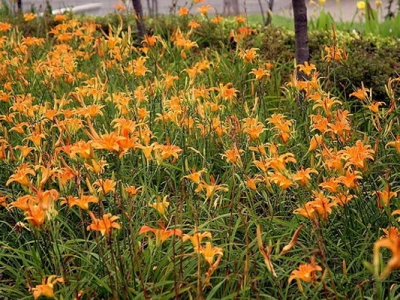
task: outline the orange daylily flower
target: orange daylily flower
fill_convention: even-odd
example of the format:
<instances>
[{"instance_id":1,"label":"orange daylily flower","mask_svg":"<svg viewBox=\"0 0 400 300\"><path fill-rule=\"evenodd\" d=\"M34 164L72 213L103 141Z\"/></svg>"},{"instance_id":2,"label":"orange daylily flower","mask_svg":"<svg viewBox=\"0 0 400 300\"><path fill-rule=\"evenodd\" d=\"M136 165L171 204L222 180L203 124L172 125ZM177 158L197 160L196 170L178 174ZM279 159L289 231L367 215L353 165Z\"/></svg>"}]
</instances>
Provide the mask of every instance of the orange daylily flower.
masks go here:
<instances>
[{"instance_id":1,"label":"orange daylily flower","mask_svg":"<svg viewBox=\"0 0 400 300\"><path fill-rule=\"evenodd\" d=\"M34 203L37 203L37 199L32 195L25 195L17 198L17 200L12 202L9 204L9 208L17 208L23 211L27 211L28 210L30 205Z\"/></svg>"},{"instance_id":2,"label":"orange daylily flower","mask_svg":"<svg viewBox=\"0 0 400 300\"><path fill-rule=\"evenodd\" d=\"M338 151L335 149L329 149L324 146L324 147L321 154L324 160L324 166L329 170L333 170L343 172L343 163L342 161L343 159L340 151Z\"/></svg>"},{"instance_id":3,"label":"orange daylily flower","mask_svg":"<svg viewBox=\"0 0 400 300\"><path fill-rule=\"evenodd\" d=\"M214 8L210 5L204 5L200 7L199 7L196 9L200 14L204 16L207 15L209 11L214 10Z\"/></svg>"},{"instance_id":4,"label":"orange daylily flower","mask_svg":"<svg viewBox=\"0 0 400 300\"><path fill-rule=\"evenodd\" d=\"M348 191L345 192L347 193L340 193L333 196L327 196L333 201L331 202L342 207L348 203L351 199L356 198L357 198L357 196L349 194L348 195Z\"/></svg>"},{"instance_id":5,"label":"orange daylily flower","mask_svg":"<svg viewBox=\"0 0 400 300\"><path fill-rule=\"evenodd\" d=\"M166 208L168 208L170 203L167 200L168 196L165 196L161 202L161 197L159 196L157 196L157 201L154 203L149 203L148 205L149 207L153 207L156 210L162 215L164 216L166 212Z\"/></svg>"},{"instance_id":6,"label":"orange daylily flower","mask_svg":"<svg viewBox=\"0 0 400 300\"><path fill-rule=\"evenodd\" d=\"M196 193L200 192L204 190L206 191L206 200L210 199L215 193L216 192L220 190L224 192L230 191L229 190L226 184L222 184L218 185L217 186L215 178L211 175L210 178L210 184L206 183L205 181L201 180L197 187L195 191Z\"/></svg>"},{"instance_id":7,"label":"orange daylily flower","mask_svg":"<svg viewBox=\"0 0 400 300\"><path fill-rule=\"evenodd\" d=\"M233 148L226 150L224 154L222 154L222 157L225 157L227 162L229 163L241 165L241 153L245 152L241 149L237 149L235 145Z\"/></svg>"},{"instance_id":8,"label":"orange daylily flower","mask_svg":"<svg viewBox=\"0 0 400 300\"><path fill-rule=\"evenodd\" d=\"M32 13L25 13L23 16L25 21L28 22L35 19L37 16L36 14Z\"/></svg>"},{"instance_id":9,"label":"orange daylily flower","mask_svg":"<svg viewBox=\"0 0 400 300\"><path fill-rule=\"evenodd\" d=\"M26 163L19 166L14 174L10 176L10 177L6 183L6 187L7 186L12 182L17 182L24 186L28 186L31 184L30 180L28 176L29 175L35 176L36 174L34 170L27 164Z\"/></svg>"},{"instance_id":10,"label":"orange daylily flower","mask_svg":"<svg viewBox=\"0 0 400 300\"><path fill-rule=\"evenodd\" d=\"M212 234L209 232L208 231L201 233L197 232L195 233L191 236L187 234L183 235L183 242L190 240L196 253L200 253L202 246L201 248L201 243L204 238L207 238L212 239Z\"/></svg>"},{"instance_id":11,"label":"orange daylily flower","mask_svg":"<svg viewBox=\"0 0 400 300\"><path fill-rule=\"evenodd\" d=\"M206 247L202 247L200 248L200 252L208 263L209 267L205 275L205 284L206 286L210 284L210 280L212 275L217 268L221 260L223 255L223 251L222 248L218 247L213 247L211 246L211 242L206 242ZM217 258L214 263L214 256L216 256L217 254Z\"/></svg>"},{"instance_id":12,"label":"orange daylily flower","mask_svg":"<svg viewBox=\"0 0 400 300\"><path fill-rule=\"evenodd\" d=\"M277 172L285 172L287 171L286 166L286 164L290 162L295 163L297 162L293 153L288 152L288 153L283 154L278 156L278 155L270 159L270 167L274 169Z\"/></svg>"},{"instance_id":13,"label":"orange daylily flower","mask_svg":"<svg viewBox=\"0 0 400 300\"><path fill-rule=\"evenodd\" d=\"M293 121L291 120L286 120L286 117L282 114L276 114L274 113L271 117L266 119L270 124L274 125L274 129L278 131L278 135L285 144L288 140L290 135L291 130L290 128L292 125Z\"/></svg>"},{"instance_id":14,"label":"orange daylily flower","mask_svg":"<svg viewBox=\"0 0 400 300\"><path fill-rule=\"evenodd\" d=\"M358 140L355 145L356 146L351 147L347 146L344 150L339 151L339 152L347 161L344 167L353 166L357 167L361 169L365 169L367 165L366 164L365 160L367 159L374 160L373 154L376 152L370 147L372 146L369 145L363 145L362 141Z\"/></svg>"},{"instance_id":15,"label":"orange daylily flower","mask_svg":"<svg viewBox=\"0 0 400 300\"><path fill-rule=\"evenodd\" d=\"M379 112L379 108L380 106L386 104L383 102L372 101L370 105L364 106L366 107L371 111L374 113L378 114Z\"/></svg>"},{"instance_id":16,"label":"orange daylily flower","mask_svg":"<svg viewBox=\"0 0 400 300\"><path fill-rule=\"evenodd\" d=\"M76 205L82 209L84 210L88 210L89 208L89 203L97 203L100 201L99 200L96 196L90 195L83 195L79 197L70 196L66 197L60 204L68 204L69 208L71 208Z\"/></svg>"},{"instance_id":17,"label":"orange daylily flower","mask_svg":"<svg viewBox=\"0 0 400 300\"><path fill-rule=\"evenodd\" d=\"M252 48L248 49L245 50L241 49L238 55L247 62L251 63L258 57L257 50L260 50L257 48Z\"/></svg>"},{"instance_id":18,"label":"orange daylily flower","mask_svg":"<svg viewBox=\"0 0 400 300\"><path fill-rule=\"evenodd\" d=\"M192 170L192 173L188 175L184 176L183 177L183 178L187 178L194 182L194 183L199 184L201 181L201 175L206 172L206 169L202 169L202 170L196 172L193 168Z\"/></svg>"},{"instance_id":19,"label":"orange daylily flower","mask_svg":"<svg viewBox=\"0 0 400 300\"><path fill-rule=\"evenodd\" d=\"M206 261L207 261L209 265L213 265L214 263L214 258L217 254L218 258L217 261L221 260L220 259L223 255L223 249L219 247L213 247L211 246L211 242L206 242L206 247L202 247L200 248L200 252L203 256Z\"/></svg>"},{"instance_id":20,"label":"orange daylily flower","mask_svg":"<svg viewBox=\"0 0 400 300\"><path fill-rule=\"evenodd\" d=\"M54 291L54 284L59 282L60 283L64 283L64 279L55 275L52 275L47 278L47 281L45 277L42 280L42 284L38 285L31 289L32 294L34 299L39 299L39 297L55 298Z\"/></svg>"},{"instance_id":21,"label":"orange daylily flower","mask_svg":"<svg viewBox=\"0 0 400 300\"><path fill-rule=\"evenodd\" d=\"M156 241L156 246L159 246L170 237L174 235L179 236L177 237L182 237L183 233L180 229L174 229L168 230L161 226L161 228L153 228L146 225L145 225L140 228L138 235L139 234L146 234L147 232L151 232L155 235Z\"/></svg>"},{"instance_id":22,"label":"orange daylily flower","mask_svg":"<svg viewBox=\"0 0 400 300\"><path fill-rule=\"evenodd\" d=\"M214 18L211 19L210 22L218 24L222 21L225 20L223 19L225 18L220 15L215 15Z\"/></svg>"},{"instance_id":23,"label":"orange daylily flower","mask_svg":"<svg viewBox=\"0 0 400 300\"><path fill-rule=\"evenodd\" d=\"M179 147L175 145L170 145L168 142L166 145L162 145L158 144L154 146L154 150L160 153L161 158L163 161L169 158L170 157L174 157L174 160L177 160L179 156L179 155L182 151L183 150Z\"/></svg>"},{"instance_id":24,"label":"orange daylily flower","mask_svg":"<svg viewBox=\"0 0 400 300\"><path fill-rule=\"evenodd\" d=\"M393 270L400 268L400 233L397 228L392 227L388 230L383 229L385 236L384 236L374 244L374 266L376 275L379 279L383 279L387 277ZM379 270L380 258L380 248L388 248L392 252L392 256L389 260L386 266L380 275L378 274Z\"/></svg>"},{"instance_id":25,"label":"orange daylily flower","mask_svg":"<svg viewBox=\"0 0 400 300\"><path fill-rule=\"evenodd\" d=\"M245 183L248 188L254 191L257 191L257 183L261 182L263 180L259 177L251 178L250 177L246 179L244 183Z\"/></svg>"},{"instance_id":26,"label":"orange daylily flower","mask_svg":"<svg viewBox=\"0 0 400 300\"><path fill-rule=\"evenodd\" d=\"M332 202L330 202L328 198L324 196L325 195L321 192L314 192L314 197L315 197L313 201L311 201L312 205L312 206L319 215L322 216L325 221L328 219L328 215L332 212L332 207L336 206L336 203Z\"/></svg>"},{"instance_id":27,"label":"orange daylily flower","mask_svg":"<svg viewBox=\"0 0 400 300\"><path fill-rule=\"evenodd\" d=\"M189 11L189 10L188 8L183 6L182 8L181 6L177 13L179 16L184 16L188 15Z\"/></svg>"},{"instance_id":28,"label":"orange daylily flower","mask_svg":"<svg viewBox=\"0 0 400 300\"><path fill-rule=\"evenodd\" d=\"M281 189L285 190L294 184L293 183L289 178L280 173L275 173L270 176L270 181L273 182L278 185Z\"/></svg>"},{"instance_id":29,"label":"orange daylily flower","mask_svg":"<svg viewBox=\"0 0 400 300\"><path fill-rule=\"evenodd\" d=\"M321 99L315 100L315 103L312 108L313 110L319 107L321 107L328 118L331 117L333 108L335 104L337 104L341 105L342 103L341 101L337 100L333 97L322 97Z\"/></svg>"},{"instance_id":30,"label":"orange daylily flower","mask_svg":"<svg viewBox=\"0 0 400 300\"><path fill-rule=\"evenodd\" d=\"M142 145L140 144L136 145L137 150L138 149L141 149L143 153L146 160L148 161L152 159L152 153L157 143L153 143L149 145Z\"/></svg>"},{"instance_id":31,"label":"orange daylily flower","mask_svg":"<svg viewBox=\"0 0 400 300\"><path fill-rule=\"evenodd\" d=\"M134 196L138 194L141 189L141 187L138 187L138 188L134 186L129 186L125 188L126 191L129 195Z\"/></svg>"},{"instance_id":32,"label":"orange daylily flower","mask_svg":"<svg viewBox=\"0 0 400 300\"><path fill-rule=\"evenodd\" d=\"M391 142L387 143L385 147L387 148L388 146L392 146L396 148L397 151L400 155L400 135L398 135L397 137L396 135L396 140Z\"/></svg>"},{"instance_id":33,"label":"orange daylily flower","mask_svg":"<svg viewBox=\"0 0 400 300\"><path fill-rule=\"evenodd\" d=\"M108 235L106 236L110 236L112 228L119 229L122 227L118 223L114 221L120 218L117 216L113 216L109 213L102 216L102 219L98 219L94 216L93 212L89 211L89 214L92 220L92 224L90 224L87 228L87 230L93 230L100 231L100 232L103 236Z\"/></svg>"},{"instance_id":34,"label":"orange daylily flower","mask_svg":"<svg viewBox=\"0 0 400 300\"><path fill-rule=\"evenodd\" d=\"M346 174L337 178L338 182L339 182L345 186L350 189L353 188L357 187L358 185L357 179L362 179L361 172L357 171L354 171L350 169L349 168L346 172Z\"/></svg>"},{"instance_id":35,"label":"orange daylily flower","mask_svg":"<svg viewBox=\"0 0 400 300\"><path fill-rule=\"evenodd\" d=\"M172 75L167 72L168 73L163 74L164 80L163 79L163 84L168 87L168 88L173 86L175 81L179 79L180 78L176 75Z\"/></svg>"},{"instance_id":36,"label":"orange daylily flower","mask_svg":"<svg viewBox=\"0 0 400 300\"><path fill-rule=\"evenodd\" d=\"M315 272L320 271L322 271L322 268L316 264L311 263L313 264L300 264L298 270L293 270L288 280L290 284L293 279L300 280L305 282L310 283L317 280L317 278Z\"/></svg>"},{"instance_id":37,"label":"orange daylily flower","mask_svg":"<svg viewBox=\"0 0 400 300\"><path fill-rule=\"evenodd\" d=\"M370 89L364 87L362 83L362 88L357 89L356 91L350 94L350 96L353 96L362 101L366 101L367 97L368 97L368 93L372 92L370 90Z\"/></svg>"},{"instance_id":38,"label":"orange daylily flower","mask_svg":"<svg viewBox=\"0 0 400 300\"><path fill-rule=\"evenodd\" d=\"M7 207L7 200L8 196L7 195L3 196L2 197L0 193L0 206L5 207Z\"/></svg>"},{"instance_id":39,"label":"orange daylily flower","mask_svg":"<svg viewBox=\"0 0 400 300\"><path fill-rule=\"evenodd\" d=\"M0 32L2 32L9 31L12 27L13 26L9 23L0 22Z\"/></svg>"},{"instance_id":40,"label":"orange daylily flower","mask_svg":"<svg viewBox=\"0 0 400 300\"><path fill-rule=\"evenodd\" d=\"M189 22L188 25L191 29L195 29L201 26L201 24L193 20Z\"/></svg>"},{"instance_id":41,"label":"orange daylily flower","mask_svg":"<svg viewBox=\"0 0 400 300\"><path fill-rule=\"evenodd\" d=\"M221 83L220 83L218 88L215 89L219 92L218 97L224 100L231 102L236 98L236 94L238 93L238 90L233 87L232 83L227 83L229 84L224 85Z\"/></svg>"},{"instance_id":42,"label":"orange daylily flower","mask_svg":"<svg viewBox=\"0 0 400 300\"><path fill-rule=\"evenodd\" d=\"M338 188L339 188L339 182L338 178L332 177L319 184L319 188L320 187L329 191L329 192L336 193Z\"/></svg>"},{"instance_id":43,"label":"orange daylily flower","mask_svg":"<svg viewBox=\"0 0 400 300\"><path fill-rule=\"evenodd\" d=\"M317 114L319 115L310 115L311 120L313 123L311 126L311 131L316 130L320 131L322 134L328 131L328 126L329 122L327 118L322 116L323 115Z\"/></svg>"},{"instance_id":44,"label":"orange daylily flower","mask_svg":"<svg viewBox=\"0 0 400 300\"><path fill-rule=\"evenodd\" d=\"M44 209L40 206L36 204L30 203L28 203L28 207L26 211L25 212L25 218L31 225L35 227L39 227L44 224L46 217L46 215Z\"/></svg>"},{"instance_id":45,"label":"orange daylily flower","mask_svg":"<svg viewBox=\"0 0 400 300\"><path fill-rule=\"evenodd\" d=\"M81 156L81 157L85 159L90 158L94 156L92 147L92 143L90 140L89 142L83 141L78 141L69 147L69 151L68 153L71 158L75 158L75 157L77 154Z\"/></svg>"},{"instance_id":46,"label":"orange daylily flower","mask_svg":"<svg viewBox=\"0 0 400 300\"><path fill-rule=\"evenodd\" d=\"M97 179L93 184L94 186L98 186L98 188L97 192L105 195L111 192L115 192L116 183L114 180L108 179L105 180L101 179Z\"/></svg>"},{"instance_id":47,"label":"orange daylily flower","mask_svg":"<svg viewBox=\"0 0 400 300\"><path fill-rule=\"evenodd\" d=\"M311 177L310 176L311 173L318 174L318 171L313 168L310 168L304 169L304 167L301 167L301 169L295 173L292 177L293 180L297 182L302 186L309 186L310 184Z\"/></svg>"},{"instance_id":48,"label":"orange daylily flower","mask_svg":"<svg viewBox=\"0 0 400 300\"><path fill-rule=\"evenodd\" d=\"M329 46L331 47L325 46L324 50L327 53L324 58L326 62L338 61L342 61L347 59L347 56L346 49L344 46L343 49L340 48L336 45Z\"/></svg>"},{"instance_id":49,"label":"orange daylily flower","mask_svg":"<svg viewBox=\"0 0 400 300\"><path fill-rule=\"evenodd\" d=\"M24 158L28 156L31 151L35 150L35 148L27 146L23 146L19 145L20 146L16 146L15 149L17 149L21 151L21 157L23 157Z\"/></svg>"},{"instance_id":50,"label":"orange daylily flower","mask_svg":"<svg viewBox=\"0 0 400 300\"><path fill-rule=\"evenodd\" d=\"M261 134L266 130L265 126L261 123L257 123L257 124L246 126L243 130L244 133L248 134L249 137L251 141L256 140L258 140Z\"/></svg>"},{"instance_id":51,"label":"orange daylily flower","mask_svg":"<svg viewBox=\"0 0 400 300\"><path fill-rule=\"evenodd\" d=\"M316 70L316 66L313 64L309 64L308 62L304 62L304 64L299 64L298 67L304 74L308 76L310 75L312 71Z\"/></svg>"},{"instance_id":52,"label":"orange daylily flower","mask_svg":"<svg viewBox=\"0 0 400 300\"><path fill-rule=\"evenodd\" d=\"M381 208L383 204L386 207L388 207L390 203L390 199L394 197L397 197L397 191L395 192L391 191L391 187L387 182L383 191L376 191L376 194L378 198L378 207Z\"/></svg>"},{"instance_id":53,"label":"orange daylily flower","mask_svg":"<svg viewBox=\"0 0 400 300\"><path fill-rule=\"evenodd\" d=\"M119 135L120 135L127 138L132 133L133 133L138 125L135 121L129 119L121 118L116 118L118 119L114 119L111 123L114 124L113 127L114 128L115 128L118 134Z\"/></svg>"},{"instance_id":54,"label":"orange daylily flower","mask_svg":"<svg viewBox=\"0 0 400 300\"><path fill-rule=\"evenodd\" d=\"M120 149L118 142L124 138L120 136L117 133L113 132L112 133L106 134L101 135L99 138L96 138L92 139L92 147L95 149L104 149L110 151L114 151L118 152Z\"/></svg>"}]
</instances>

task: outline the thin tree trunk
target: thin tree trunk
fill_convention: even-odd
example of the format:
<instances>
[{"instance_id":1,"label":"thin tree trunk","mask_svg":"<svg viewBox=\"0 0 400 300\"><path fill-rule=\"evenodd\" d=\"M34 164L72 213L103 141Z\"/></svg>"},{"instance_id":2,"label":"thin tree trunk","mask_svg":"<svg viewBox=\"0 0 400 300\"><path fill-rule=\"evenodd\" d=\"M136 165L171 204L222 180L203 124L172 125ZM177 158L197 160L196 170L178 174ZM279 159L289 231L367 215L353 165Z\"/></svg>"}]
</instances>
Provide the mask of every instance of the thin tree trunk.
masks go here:
<instances>
[{"instance_id":1,"label":"thin tree trunk","mask_svg":"<svg viewBox=\"0 0 400 300\"><path fill-rule=\"evenodd\" d=\"M260 9L261 14L263 23L265 26L268 25L267 22L266 17L265 19L264 11L263 7L262 2L261 0L258 0L258 2Z\"/></svg>"},{"instance_id":2,"label":"thin tree trunk","mask_svg":"<svg viewBox=\"0 0 400 300\"><path fill-rule=\"evenodd\" d=\"M231 0L232 4L233 10L234 15L239 15L240 11L239 10L239 4L238 0Z\"/></svg>"},{"instance_id":3,"label":"thin tree trunk","mask_svg":"<svg viewBox=\"0 0 400 300\"><path fill-rule=\"evenodd\" d=\"M309 61L308 33L307 20L307 10L305 0L292 0L293 11L294 15L295 37L295 50L296 64L303 64ZM297 67L296 74L297 80L307 80L307 75L298 68ZM296 103L297 102L300 107L304 101L304 93L299 91Z\"/></svg>"},{"instance_id":4,"label":"thin tree trunk","mask_svg":"<svg viewBox=\"0 0 400 300\"><path fill-rule=\"evenodd\" d=\"M156 16L158 16L158 0L153 0L153 6L155 13Z\"/></svg>"},{"instance_id":5,"label":"thin tree trunk","mask_svg":"<svg viewBox=\"0 0 400 300\"><path fill-rule=\"evenodd\" d=\"M143 15L143 8L141 2L141 0L132 0L132 2L136 17L136 20L138 32L138 40L139 44L143 41L145 32L145 29Z\"/></svg>"},{"instance_id":6,"label":"thin tree trunk","mask_svg":"<svg viewBox=\"0 0 400 300\"><path fill-rule=\"evenodd\" d=\"M224 0L223 5L223 14L226 15L239 15L240 11L239 10L239 0Z\"/></svg>"},{"instance_id":7,"label":"thin tree trunk","mask_svg":"<svg viewBox=\"0 0 400 300\"><path fill-rule=\"evenodd\" d=\"M269 0L268 7L267 18L265 22L265 26L269 26L267 25L271 24L272 20L272 14L273 10L274 0Z\"/></svg>"},{"instance_id":8,"label":"thin tree trunk","mask_svg":"<svg viewBox=\"0 0 400 300\"><path fill-rule=\"evenodd\" d=\"M308 33L307 20L307 10L305 0L292 0L293 10L294 15L295 37L295 44L296 60L297 64L302 64L307 61L309 61Z\"/></svg>"}]
</instances>

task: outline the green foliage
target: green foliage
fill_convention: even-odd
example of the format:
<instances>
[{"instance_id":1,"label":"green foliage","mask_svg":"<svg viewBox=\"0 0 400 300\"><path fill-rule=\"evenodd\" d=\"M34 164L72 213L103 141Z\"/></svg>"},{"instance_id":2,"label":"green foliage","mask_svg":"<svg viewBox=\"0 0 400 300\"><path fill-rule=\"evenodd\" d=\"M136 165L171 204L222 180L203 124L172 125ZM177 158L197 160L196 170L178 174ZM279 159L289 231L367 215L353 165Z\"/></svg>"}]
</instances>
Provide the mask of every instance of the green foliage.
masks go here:
<instances>
[{"instance_id":1,"label":"green foliage","mask_svg":"<svg viewBox=\"0 0 400 300\"><path fill-rule=\"evenodd\" d=\"M243 35L238 34L246 25L230 18L217 24L207 17L170 16L146 21L150 35L142 45L136 45L130 31L135 22L131 15L109 16L94 20L101 25L92 27L94 19L74 21L71 14L66 21L38 18L31 21L11 20L23 24L3 32L1 66L0 144L0 294L13 299L28 298L48 279L58 299L110 299L324 299L387 298L394 294L400 283L395 269L387 278L378 278L382 270L373 264L373 245L383 235L382 228L399 227L396 217L390 214L400 206L397 196L385 205L377 201L377 193L390 183L392 191L400 190L400 168L395 143L400 132L397 81L388 82L389 76L397 75L388 69L398 58L398 41L337 31L333 37L328 16L317 25L328 29L310 32L310 46L317 72L311 66L309 90L293 80L294 33L281 28L246 28ZM288 282L292 272L305 264L318 264L323 271L313 272L311 282ZM325 62L325 46L346 49L347 59ZM308 184L300 184L294 175L307 168L314 168ZM192 235L208 233L197 249L182 234ZM338 179L353 171L360 176L350 188ZM39 206L46 214L41 225L35 224L31 209ZM362 85L373 90L362 100L349 95ZM44 32L39 28L52 29L63 21L70 35ZM310 215L298 213L322 193L325 205L312 203ZM84 208L72 204L83 196L92 196L97 199ZM393 253L384 249L378 253L380 266L385 265ZM376 113L367 108L375 99L387 102ZM339 193L321 186L330 179L336 179ZM28 184L16 175L21 167L29 168ZM347 204L331 200L342 192L351 196ZM327 129L318 127L312 116L326 117ZM329 160L339 153L341 167L329 167ZM318 132L323 141L311 150L311 143ZM41 42L29 44L28 36L47 37ZM201 182L191 180L189 175L201 171ZM336 129L336 121L349 126L343 133ZM295 103L302 92L308 100L300 106ZM211 263L206 260L208 249L215 252ZM188 25L193 19L201 26L192 30ZM115 224L102 233L100 224ZM19 146L33 147L25 156ZM114 184L106 193L105 180ZM39 142L33 138L35 134L43 134ZM262 129L249 131L253 124ZM353 149L356 144L368 149ZM123 121L132 121L122 129ZM63 175L73 176L62 182ZM161 235L170 229L168 237Z\"/></svg>"}]
</instances>

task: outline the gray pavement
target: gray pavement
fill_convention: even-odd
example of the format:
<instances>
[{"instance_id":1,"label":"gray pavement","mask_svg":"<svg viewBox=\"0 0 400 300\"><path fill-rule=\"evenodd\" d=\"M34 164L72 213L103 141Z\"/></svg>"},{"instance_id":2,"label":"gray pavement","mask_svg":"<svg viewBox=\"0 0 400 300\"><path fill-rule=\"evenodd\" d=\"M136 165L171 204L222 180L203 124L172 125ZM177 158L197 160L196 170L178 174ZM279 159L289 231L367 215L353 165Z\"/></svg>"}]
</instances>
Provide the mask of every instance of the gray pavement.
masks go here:
<instances>
[{"instance_id":1,"label":"gray pavement","mask_svg":"<svg viewBox=\"0 0 400 300\"><path fill-rule=\"evenodd\" d=\"M91 0L87 1L77 0L50 0L48 1L53 9L58 9L67 7L71 7L93 3L97 3L100 8L91 10L86 12L87 14L102 15L113 12L117 4L125 1L121 0ZM358 18L356 4L360 0L327 0L322 9L332 14L335 19L339 21L351 21L354 17ZM265 12L267 6L268 0L239 0L241 14L261 14L260 2ZM172 3L175 2L177 6L190 6L191 0L158 0L158 5L159 13L163 14L167 14L171 11ZM291 0L274 0L274 14L292 17L292 13ZM43 11L46 6L46 0L22 0L24 11L29 11L32 6L37 11ZM197 5L189 13L196 13L196 7L203 5L209 4L215 8L215 12L222 14L223 10L223 0L205 0L205 2ZM322 6L308 4L308 13L310 17L317 15ZM146 13L148 13L148 4L153 0L142 0L142 4ZM125 2L128 9L132 9L132 5L131 1L127 0ZM383 8L386 6L389 0L382 0ZM7 0L13 5L17 1ZM372 6L375 7L375 1L370 1ZM385 15L384 11L381 15ZM313 1L318 3L318 0Z\"/></svg>"}]
</instances>

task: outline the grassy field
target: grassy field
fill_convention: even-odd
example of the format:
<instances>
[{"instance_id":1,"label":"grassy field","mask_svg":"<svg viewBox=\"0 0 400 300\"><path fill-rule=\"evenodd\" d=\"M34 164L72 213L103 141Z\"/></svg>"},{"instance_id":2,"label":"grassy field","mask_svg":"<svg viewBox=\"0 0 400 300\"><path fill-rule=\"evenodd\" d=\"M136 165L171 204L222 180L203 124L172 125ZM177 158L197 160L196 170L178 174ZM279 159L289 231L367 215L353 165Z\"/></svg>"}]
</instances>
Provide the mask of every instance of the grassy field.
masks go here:
<instances>
[{"instance_id":1,"label":"grassy field","mask_svg":"<svg viewBox=\"0 0 400 300\"><path fill-rule=\"evenodd\" d=\"M256 44L258 31L241 18L227 20L202 16L193 17L182 13L173 18L171 32L150 22L154 32L137 45L130 27L123 23L100 29L94 20L65 15L51 16L52 26L30 13L21 18L19 26L0 21L0 240L0 295L14 299L204 299L396 299L399 287L398 273L400 246L399 222L400 155L399 78L387 78L385 99L375 100L373 90L359 82L354 82L355 90L345 95L334 88L323 72L345 62L352 54L332 36L331 42L321 46L327 70L317 70L311 63L299 66L309 77L307 81L297 81L294 62L284 66L273 60L267 60ZM46 36L37 36L38 31L21 28L45 28ZM228 43L211 41L212 36L223 36Z\"/></svg>"}]
</instances>

